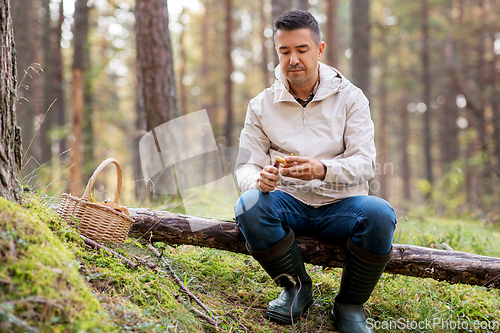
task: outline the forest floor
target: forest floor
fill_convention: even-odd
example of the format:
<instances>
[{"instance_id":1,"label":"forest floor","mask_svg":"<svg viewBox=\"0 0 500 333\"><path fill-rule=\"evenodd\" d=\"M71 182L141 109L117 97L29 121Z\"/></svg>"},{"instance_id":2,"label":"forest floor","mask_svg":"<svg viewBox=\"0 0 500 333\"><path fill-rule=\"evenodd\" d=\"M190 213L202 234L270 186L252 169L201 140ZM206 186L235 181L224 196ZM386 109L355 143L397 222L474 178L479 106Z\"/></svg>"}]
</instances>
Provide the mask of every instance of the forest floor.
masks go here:
<instances>
[{"instance_id":1,"label":"forest floor","mask_svg":"<svg viewBox=\"0 0 500 333\"><path fill-rule=\"evenodd\" d=\"M314 283L315 301L307 316L293 326L281 326L263 319L267 303L281 292L251 256L185 245L173 246L157 242L154 246L173 269L184 285L211 310L206 312L183 292L166 268L143 243L130 238L121 246L106 245L133 261L141 258L159 264L154 270L142 265L132 268L108 252L91 248L84 243L76 231L61 220L45 201L32 194L25 198L23 205L16 205L0 197L0 332L217 332L215 328L192 309L195 308L217 323L219 332L335 332L329 317L335 293L339 286L341 270L306 264ZM384 273L374 292L365 307L376 332L500 332L500 292L482 287L448 283ZM498 225L486 225L476 220L449 220L441 218L419 218L410 216L399 220L394 242L439 248L444 243L456 250L491 256L500 257L500 229Z\"/></svg>"}]
</instances>

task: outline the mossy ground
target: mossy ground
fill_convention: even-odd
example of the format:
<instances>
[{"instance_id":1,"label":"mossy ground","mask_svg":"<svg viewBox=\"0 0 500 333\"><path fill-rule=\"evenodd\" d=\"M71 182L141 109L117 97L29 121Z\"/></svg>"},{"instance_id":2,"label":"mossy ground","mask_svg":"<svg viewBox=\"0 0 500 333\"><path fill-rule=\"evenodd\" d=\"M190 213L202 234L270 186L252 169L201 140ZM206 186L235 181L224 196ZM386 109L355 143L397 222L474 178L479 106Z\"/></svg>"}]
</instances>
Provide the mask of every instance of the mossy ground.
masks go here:
<instances>
[{"instance_id":1,"label":"mossy ground","mask_svg":"<svg viewBox=\"0 0 500 333\"><path fill-rule=\"evenodd\" d=\"M162 266L155 271L143 266L132 269L108 253L86 247L76 232L59 219L55 213L36 197L27 197L22 207L0 198L0 332L25 332L29 326L43 332L216 332L189 309L197 305L187 298ZM174 247L164 244L155 244L188 288L213 310L209 316L219 321L219 332L334 332L329 316L335 292L339 286L341 270L307 265L315 284L316 301L308 315L293 327L285 327L266 321L263 316L269 300L278 295L279 291L254 259L245 255L189 246ZM499 332L500 324L500 291L473 286L455 285L431 280L384 274L367 304L366 308L379 332ZM394 242L436 247L445 242L457 250L500 257L500 233L496 226L486 226L476 221L455 221L408 218L400 220ZM153 255L143 246L131 240L114 250L129 258ZM427 327L413 327L427 323ZM180 301L173 295L180 294ZM458 323L461 327L453 328Z\"/></svg>"},{"instance_id":2,"label":"mossy ground","mask_svg":"<svg viewBox=\"0 0 500 333\"><path fill-rule=\"evenodd\" d=\"M52 233L47 222L20 206L0 198L0 332L23 332L32 329L49 332L104 331L112 331L108 317L78 271L82 265L61 239Z\"/></svg>"}]
</instances>

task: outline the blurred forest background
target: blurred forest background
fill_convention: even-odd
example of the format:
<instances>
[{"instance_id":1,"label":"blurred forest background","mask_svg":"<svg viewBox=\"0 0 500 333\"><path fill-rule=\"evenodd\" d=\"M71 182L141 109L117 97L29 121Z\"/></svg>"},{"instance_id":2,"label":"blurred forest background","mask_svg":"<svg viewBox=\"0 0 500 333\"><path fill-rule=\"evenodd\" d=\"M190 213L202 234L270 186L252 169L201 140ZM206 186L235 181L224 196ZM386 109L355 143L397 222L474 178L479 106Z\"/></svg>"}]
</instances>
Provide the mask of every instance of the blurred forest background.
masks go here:
<instances>
[{"instance_id":1,"label":"blurred forest background","mask_svg":"<svg viewBox=\"0 0 500 333\"><path fill-rule=\"evenodd\" d=\"M325 63L337 68L369 97L376 131L379 171L371 186L373 194L388 199L401 215L411 211L449 216L472 216L495 222L500 218L500 0L255 0L183 0L139 0L13 0L11 6L16 46L18 84L17 123L21 126L24 151L22 177L25 183L58 201L63 191L81 197L86 182L100 161L112 156L121 162L124 172L122 205L137 206L163 200L146 195L138 154L138 142L145 133L173 118L203 109L207 110L218 145L236 147L249 100L274 82L274 68L278 64L274 49L272 21L284 11L298 8L310 11L320 22L326 47ZM113 188L114 176L99 178L97 189ZM113 197L111 189L100 198Z\"/></svg>"}]
</instances>

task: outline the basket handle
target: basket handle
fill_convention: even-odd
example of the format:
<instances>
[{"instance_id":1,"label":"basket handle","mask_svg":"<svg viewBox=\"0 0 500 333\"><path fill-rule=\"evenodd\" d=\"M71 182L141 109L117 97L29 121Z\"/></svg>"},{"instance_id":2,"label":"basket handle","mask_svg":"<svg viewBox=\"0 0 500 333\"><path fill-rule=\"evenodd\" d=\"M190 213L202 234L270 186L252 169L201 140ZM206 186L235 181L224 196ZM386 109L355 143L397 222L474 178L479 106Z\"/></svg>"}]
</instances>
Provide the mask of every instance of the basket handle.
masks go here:
<instances>
[{"instance_id":1,"label":"basket handle","mask_svg":"<svg viewBox=\"0 0 500 333\"><path fill-rule=\"evenodd\" d=\"M88 200L90 197L90 193L97 178L97 177L104 168L111 163L115 164L117 171L117 189L115 195L114 201L117 205L120 198L122 182L122 171L120 166L117 160L113 158L108 158L102 162L94 172L89 180L84 193L82 200Z\"/></svg>"}]
</instances>

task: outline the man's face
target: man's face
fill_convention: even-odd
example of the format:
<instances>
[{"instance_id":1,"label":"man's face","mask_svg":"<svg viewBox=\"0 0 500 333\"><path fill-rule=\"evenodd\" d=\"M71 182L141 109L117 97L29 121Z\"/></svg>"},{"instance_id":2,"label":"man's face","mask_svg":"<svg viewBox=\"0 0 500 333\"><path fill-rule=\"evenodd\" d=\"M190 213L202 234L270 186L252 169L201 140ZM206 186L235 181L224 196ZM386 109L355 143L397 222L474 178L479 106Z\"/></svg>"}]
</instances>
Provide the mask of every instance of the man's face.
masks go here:
<instances>
[{"instance_id":1,"label":"man's face","mask_svg":"<svg viewBox=\"0 0 500 333\"><path fill-rule=\"evenodd\" d=\"M307 28L302 28L290 31L282 30L278 30L275 39L276 49L279 58L281 69L291 85L296 87L307 86L315 83L317 79L317 70L318 62L323 56L325 44L322 42L317 46L313 39L311 30Z\"/></svg>"}]
</instances>

